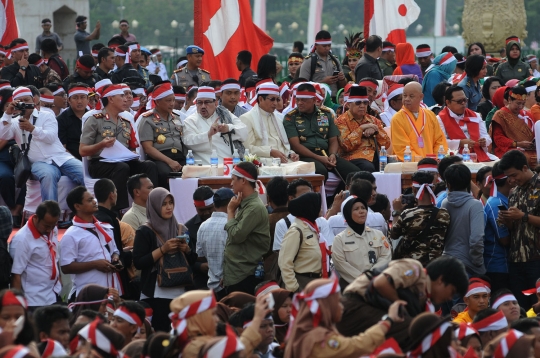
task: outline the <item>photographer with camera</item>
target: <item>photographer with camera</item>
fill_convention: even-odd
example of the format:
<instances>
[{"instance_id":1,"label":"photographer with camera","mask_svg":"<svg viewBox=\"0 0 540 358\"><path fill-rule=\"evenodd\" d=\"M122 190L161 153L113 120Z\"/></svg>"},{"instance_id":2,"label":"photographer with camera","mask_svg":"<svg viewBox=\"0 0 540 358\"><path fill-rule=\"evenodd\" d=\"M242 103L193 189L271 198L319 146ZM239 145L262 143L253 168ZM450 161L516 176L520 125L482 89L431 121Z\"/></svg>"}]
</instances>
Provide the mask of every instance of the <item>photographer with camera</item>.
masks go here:
<instances>
[{"instance_id":1,"label":"photographer with camera","mask_svg":"<svg viewBox=\"0 0 540 358\"><path fill-rule=\"evenodd\" d=\"M65 150L58 137L58 124L56 118L50 112L40 111L34 108L34 100L31 90L25 87L18 87L13 93L13 102L9 103L0 121L0 139L9 140L14 138L20 148L27 153L31 166L31 172L40 181L42 201L51 200L58 201L58 182L62 176L67 176L77 185L84 185L82 163Z\"/></svg>"}]
</instances>

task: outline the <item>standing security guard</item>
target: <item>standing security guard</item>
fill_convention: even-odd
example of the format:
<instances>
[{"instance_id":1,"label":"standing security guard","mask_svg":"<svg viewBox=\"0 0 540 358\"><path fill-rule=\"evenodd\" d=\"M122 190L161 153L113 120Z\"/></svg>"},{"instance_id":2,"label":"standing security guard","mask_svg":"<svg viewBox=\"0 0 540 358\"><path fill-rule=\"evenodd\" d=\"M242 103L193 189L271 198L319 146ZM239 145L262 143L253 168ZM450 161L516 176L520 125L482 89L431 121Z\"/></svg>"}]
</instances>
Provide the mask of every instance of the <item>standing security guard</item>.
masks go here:
<instances>
[{"instance_id":1,"label":"standing security guard","mask_svg":"<svg viewBox=\"0 0 540 358\"><path fill-rule=\"evenodd\" d=\"M143 150L146 154L156 165L158 172L159 182L159 186L169 189L168 178L170 172L180 172L186 160L183 148L183 144L181 138L183 131L183 124L179 116L174 113L175 98L172 86L168 81L155 87L153 94L154 108L142 114L142 120L139 126L139 136Z\"/></svg>"},{"instance_id":2,"label":"standing security guard","mask_svg":"<svg viewBox=\"0 0 540 358\"><path fill-rule=\"evenodd\" d=\"M291 147L300 157L300 161L311 162L315 162L315 172L325 176L325 181L328 177L328 171L335 171L343 180L350 173L359 171L357 167L348 161L338 157L337 153L339 148L338 139L339 131L334 122L333 115L329 109L315 107L316 90L312 84L304 83L297 88L296 98L297 108L288 113L283 122Z\"/></svg>"},{"instance_id":3,"label":"standing security guard","mask_svg":"<svg viewBox=\"0 0 540 358\"><path fill-rule=\"evenodd\" d=\"M172 85L182 86L186 89L191 86L195 86L199 87L203 82L211 81L210 73L200 67L204 53L203 49L194 45L186 47L187 61L188 61L185 67L175 70L171 78Z\"/></svg>"}]
</instances>

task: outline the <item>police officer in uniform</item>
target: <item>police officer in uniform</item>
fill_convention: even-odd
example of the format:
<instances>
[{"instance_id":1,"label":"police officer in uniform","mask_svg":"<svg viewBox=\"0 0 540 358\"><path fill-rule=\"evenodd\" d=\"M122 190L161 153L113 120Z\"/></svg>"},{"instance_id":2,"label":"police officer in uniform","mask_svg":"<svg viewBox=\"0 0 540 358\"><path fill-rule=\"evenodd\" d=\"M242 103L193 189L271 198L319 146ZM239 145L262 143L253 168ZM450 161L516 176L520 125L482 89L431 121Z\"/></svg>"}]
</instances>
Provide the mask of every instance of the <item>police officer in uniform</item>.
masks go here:
<instances>
[{"instance_id":1,"label":"police officer in uniform","mask_svg":"<svg viewBox=\"0 0 540 358\"><path fill-rule=\"evenodd\" d=\"M179 116L174 113L175 98L172 86L168 81L155 87L153 94L153 99L155 108L142 114L142 119L139 125L139 136L142 147L148 158L155 163L158 171L159 185L168 189L169 188L168 181L169 173L174 172L180 172L185 162L185 158L181 136L183 131L183 124Z\"/></svg>"},{"instance_id":2,"label":"police officer in uniform","mask_svg":"<svg viewBox=\"0 0 540 358\"><path fill-rule=\"evenodd\" d=\"M115 63L118 69L112 74L111 79L112 83L115 84L124 82L124 79L129 78L137 77L142 79L142 78L138 71L132 65L128 47L124 45L120 45L115 50Z\"/></svg>"},{"instance_id":3,"label":"police officer in uniform","mask_svg":"<svg viewBox=\"0 0 540 358\"><path fill-rule=\"evenodd\" d=\"M395 61L395 45L387 41L383 41L383 48L381 56L378 60L379 66L384 76L391 76L395 68L397 67Z\"/></svg>"},{"instance_id":4,"label":"police officer in uniform","mask_svg":"<svg viewBox=\"0 0 540 358\"><path fill-rule=\"evenodd\" d=\"M202 61L202 57L204 54L204 50L198 46L193 45L186 47L187 61L188 61L185 66L175 70L171 78L172 85L182 86L186 89L191 86L195 86L199 87L203 82L211 81L210 73L207 71L199 67Z\"/></svg>"},{"instance_id":5,"label":"police officer in uniform","mask_svg":"<svg viewBox=\"0 0 540 358\"><path fill-rule=\"evenodd\" d=\"M303 83L298 87L296 96L297 108L288 113L283 122L291 147L300 157L300 161L311 162L315 162L315 172L325 176L325 181L328 177L328 171L333 171L344 180L349 173L357 172L358 168L353 164L339 157L337 154L339 147L338 141L339 131L334 123L333 114L327 108L317 108L315 104L316 91L313 85L307 83Z\"/></svg>"},{"instance_id":6,"label":"police officer in uniform","mask_svg":"<svg viewBox=\"0 0 540 358\"><path fill-rule=\"evenodd\" d=\"M75 83L84 83L90 87L94 87L96 82L100 81L101 79L95 72L95 62L92 55L82 55L76 62L76 67L74 73L65 78L63 82L64 91L68 91L70 84Z\"/></svg>"},{"instance_id":7,"label":"police officer in uniform","mask_svg":"<svg viewBox=\"0 0 540 358\"><path fill-rule=\"evenodd\" d=\"M128 178L133 174L146 173L153 183L158 183L156 164L150 161L141 162L137 159L113 163L103 162L100 155L103 149L112 147L116 141L133 152L138 145L132 123L121 114L128 109L128 103L122 85L106 85L103 90L101 99L105 107L103 111L88 117L83 126L79 151L82 157L89 157L88 172L94 178L107 178L112 180L117 188L117 203L115 209L119 210L129 207L127 192L125 188Z\"/></svg>"}]
</instances>

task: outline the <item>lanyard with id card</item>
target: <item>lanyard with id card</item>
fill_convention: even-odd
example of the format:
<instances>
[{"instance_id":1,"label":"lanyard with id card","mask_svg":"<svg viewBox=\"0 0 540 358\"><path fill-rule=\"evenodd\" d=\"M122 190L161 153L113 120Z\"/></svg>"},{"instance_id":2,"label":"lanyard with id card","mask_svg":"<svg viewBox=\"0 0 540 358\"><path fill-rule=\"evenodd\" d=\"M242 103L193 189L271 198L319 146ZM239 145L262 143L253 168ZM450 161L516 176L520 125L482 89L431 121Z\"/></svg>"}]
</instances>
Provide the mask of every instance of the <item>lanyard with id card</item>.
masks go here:
<instances>
[{"instance_id":1,"label":"lanyard with id card","mask_svg":"<svg viewBox=\"0 0 540 358\"><path fill-rule=\"evenodd\" d=\"M420 148L424 148L424 140L422 136L423 131L425 126L425 115L422 109L420 107L419 111L419 115L422 114L422 126L420 132L417 129L414 123L411 119L407 112L404 111L405 115L406 115L409 122L417 137L418 144Z\"/></svg>"}]
</instances>

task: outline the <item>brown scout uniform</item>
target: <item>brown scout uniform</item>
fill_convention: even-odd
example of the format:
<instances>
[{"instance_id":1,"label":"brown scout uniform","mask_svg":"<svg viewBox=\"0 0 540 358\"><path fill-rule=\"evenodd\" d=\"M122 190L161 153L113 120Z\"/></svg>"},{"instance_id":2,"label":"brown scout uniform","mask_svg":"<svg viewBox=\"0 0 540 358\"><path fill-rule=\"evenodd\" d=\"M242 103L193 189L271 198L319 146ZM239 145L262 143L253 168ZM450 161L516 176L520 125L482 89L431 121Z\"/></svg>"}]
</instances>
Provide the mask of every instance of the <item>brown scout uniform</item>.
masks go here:
<instances>
[{"instance_id":1,"label":"brown scout uniform","mask_svg":"<svg viewBox=\"0 0 540 358\"><path fill-rule=\"evenodd\" d=\"M310 357L318 358L319 357L324 358L328 357L355 358L372 352L385 341L385 335L380 323L377 324L362 333L353 337L346 337L334 332L328 330L328 335L325 341L313 346Z\"/></svg>"}]
</instances>

